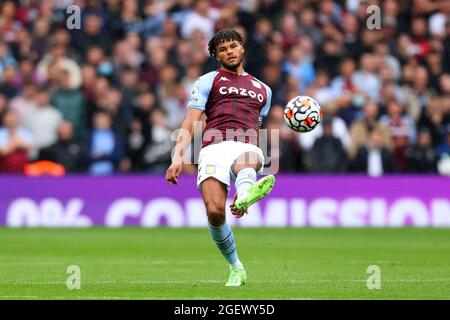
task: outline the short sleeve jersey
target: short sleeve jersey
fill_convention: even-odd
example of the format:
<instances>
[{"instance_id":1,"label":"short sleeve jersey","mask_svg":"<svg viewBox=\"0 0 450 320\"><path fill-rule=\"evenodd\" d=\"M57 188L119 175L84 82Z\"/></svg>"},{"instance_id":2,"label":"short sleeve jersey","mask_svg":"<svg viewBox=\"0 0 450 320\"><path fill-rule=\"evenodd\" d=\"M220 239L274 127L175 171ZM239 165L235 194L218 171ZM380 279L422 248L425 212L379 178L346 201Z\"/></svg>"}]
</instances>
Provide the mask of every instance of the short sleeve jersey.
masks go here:
<instances>
[{"instance_id":1,"label":"short sleeve jersey","mask_svg":"<svg viewBox=\"0 0 450 320\"><path fill-rule=\"evenodd\" d=\"M187 104L187 108L195 108L204 112L207 118L205 130L203 134L203 146L213 143L231 140L249 143L258 144L258 134L261 123L263 117L267 116L270 108L272 92L268 86L259 80L247 73L241 75L237 75L231 72L221 69L217 69L198 78L193 87L190 99Z\"/></svg>"}]
</instances>

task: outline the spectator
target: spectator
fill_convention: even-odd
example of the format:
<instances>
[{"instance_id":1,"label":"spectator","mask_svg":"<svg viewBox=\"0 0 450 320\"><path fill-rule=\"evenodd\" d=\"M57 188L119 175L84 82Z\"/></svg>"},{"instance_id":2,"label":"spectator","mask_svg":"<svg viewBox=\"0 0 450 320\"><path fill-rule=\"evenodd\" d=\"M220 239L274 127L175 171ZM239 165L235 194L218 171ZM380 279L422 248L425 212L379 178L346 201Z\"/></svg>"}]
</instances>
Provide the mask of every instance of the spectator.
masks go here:
<instances>
[{"instance_id":1,"label":"spectator","mask_svg":"<svg viewBox=\"0 0 450 320\"><path fill-rule=\"evenodd\" d=\"M375 46L374 50L377 58L382 64L386 65L389 70L391 74L390 79L385 80L392 80L399 81L401 74L401 68L400 61L395 56L391 54L388 42L380 41Z\"/></svg>"},{"instance_id":2,"label":"spectator","mask_svg":"<svg viewBox=\"0 0 450 320\"><path fill-rule=\"evenodd\" d=\"M182 77L181 82L185 90L187 96L190 96L196 80L201 76L201 70L200 66L196 65L191 65L186 68L186 74Z\"/></svg>"},{"instance_id":3,"label":"spectator","mask_svg":"<svg viewBox=\"0 0 450 320\"><path fill-rule=\"evenodd\" d=\"M396 100L402 103L406 102L401 89L401 88L396 82L395 80L388 80L383 82L380 92L380 100L378 104L379 106L379 114L382 115L386 114L387 110L387 106L388 102L392 100Z\"/></svg>"},{"instance_id":4,"label":"spectator","mask_svg":"<svg viewBox=\"0 0 450 320\"><path fill-rule=\"evenodd\" d=\"M287 76L286 72L283 72L281 66L277 64L268 64L264 66L262 71L263 75L262 76L263 81L271 88L272 92L272 105L284 105L287 103L286 96L286 90L285 86L286 80L288 76Z\"/></svg>"},{"instance_id":5,"label":"spectator","mask_svg":"<svg viewBox=\"0 0 450 320\"><path fill-rule=\"evenodd\" d=\"M34 50L31 36L27 29L22 28L17 31L16 36L16 40L11 46L11 50L15 58L19 61L23 59L28 58L35 59L37 56L37 52Z\"/></svg>"},{"instance_id":6,"label":"spectator","mask_svg":"<svg viewBox=\"0 0 450 320\"><path fill-rule=\"evenodd\" d=\"M81 85L81 70L77 62L71 58L67 57L67 49L63 44L57 43L53 43L50 49L50 52L43 57L39 62L36 68L37 72L37 76L44 81L48 80L49 81L57 79L52 79L52 72L58 73L62 70L66 70L69 76L67 88L74 89L78 89ZM56 80L59 82L60 79Z\"/></svg>"},{"instance_id":7,"label":"spectator","mask_svg":"<svg viewBox=\"0 0 450 320\"><path fill-rule=\"evenodd\" d=\"M436 173L437 155L435 150L433 147L432 142L431 135L429 131L425 129L421 129L418 134L417 143L413 146L407 150L408 167L411 172L424 173Z\"/></svg>"},{"instance_id":8,"label":"spectator","mask_svg":"<svg viewBox=\"0 0 450 320\"><path fill-rule=\"evenodd\" d=\"M387 148L383 146L382 139L382 135L380 129L374 129L370 132L368 141L364 146L360 147L355 158L351 164L353 171L366 173L370 176L376 177L387 173L391 173L396 171L395 161L393 155Z\"/></svg>"},{"instance_id":9,"label":"spectator","mask_svg":"<svg viewBox=\"0 0 450 320\"><path fill-rule=\"evenodd\" d=\"M31 133L27 130L19 126L19 116L13 111L9 110L4 113L2 123L2 127L0 127L0 172L5 173L22 173L25 165L28 161L28 151L33 147L33 141Z\"/></svg>"},{"instance_id":10,"label":"spectator","mask_svg":"<svg viewBox=\"0 0 450 320\"><path fill-rule=\"evenodd\" d=\"M139 32L142 20L139 15L138 10L139 12L139 5L138 0L130 0L122 2L122 11L121 16L122 28L126 33L131 32Z\"/></svg>"},{"instance_id":11,"label":"spectator","mask_svg":"<svg viewBox=\"0 0 450 320\"><path fill-rule=\"evenodd\" d=\"M39 153L39 160L49 160L63 165L67 173L77 173L84 172L86 169L85 149L84 145L74 138L73 127L71 123L63 120L58 127L58 140L49 147L41 149Z\"/></svg>"},{"instance_id":12,"label":"spectator","mask_svg":"<svg viewBox=\"0 0 450 320\"><path fill-rule=\"evenodd\" d=\"M133 104L135 99L138 94L137 85L138 87L138 81L139 77L138 70L128 67L122 71L120 79L120 86L121 84L120 90L122 94L123 98L123 112L128 123L130 123L133 117Z\"/></svg>"},{"instance_id":13,"label":"spectator","mask_svg":"<svg viewBox=\"0 0 450 320\"><path fill-rule=\"evenodd\" d=\"M430 44L428 38L429 38L426 19L422 16L417 16L412 19L411 24L412 42L416 49L415 57L421 62L423 61L428 54L430 49Z\"/></svg>"},{"instance_id":14,"label":"spectator","mask_svg":"<svg viewBox=\"0 0 450 320\"><path fill-rule=\"evenodd\" d=\"M62 69L59 74L61 87L54 92L51 98L50 104L52 105L62 113L64 119L70 122L74 128L76 138L82 140L86 139L87 135L86 122L86 111L85 100L80 90L71 88L70 81L70 75L68 70Z\"/></svg>"},{"instance_id":15,"label":"spectator","mask_svg":"<svg viewBox=\"0 0 450 320\"><path fill-rule=\"evenodd\" d=\"M333 1L329 0L326 0L321 2L317 19L320 25L329 24L341 25L342 21L341 7L338 4Z\"/></svg>"},{"instance_id":16,"label":"spectator","mask_svg":"<svg viewBox=\"0 0 450 320\"><path fill-rule=\"evenodd\" d=\"M443 73L443 58L441 53L435 50L430 50L430 53L427 55L426 60L426 66L428 70L429 76L429 87L432 88L433 92L436 92L440 90L440 77Z\"/></svg>"},{"instance_id":17,"label":"spectator","mask_svg":"<svg viewBox=\"0 0 450 320\"><path fill-rule=\"evenodd\" d=\"M308 53L301 43L292 47L289 51L288 58L283 67L286 72L293 77L297 79L299 84L298 91L303 93L315 80L315 73L313 65L311 59L308 55Z\"/></svg>"},{"instance_id":18,"label":"spectator","mask_svg":"<svg viewBox=\"0 0 450 320\"><path fill-rule=\"evenodd\" d=\"M292 14L286 13L282 18L280 25L281 32L282 38L281 42L283 50L289 50L294 47L299 43L299 39L298 28L296 17Z\"/></svg>"},{"instance_id":19,"label":"spectator","mask_svg":"<svg viewBox=\"0 0 450 320\"><path fill-rule=\"evenodd\" d=\"M82 76L82 85L81 89L82 93L86 100L87 105L89 105L95 98L94 88L95 88L98 79L95 66L94 66L90 64L86 64L81 67Z\"/></svg>"},{"instance_id":20,"label":"spectator","mask_svg":"<svg viewBox=\"0 0 450 320\"><path fill-rule=\"evenodd\" d=\"M93 128L89 140L89 145L88 149L89 155L89 173L96 175L102 175L114 173L120 161L122 156L118 139L111 128L112 120L108 113L103 111L99 111L94 114L93 123Z\"/></svg>"},{"instance_id":21,"label":"spectator","mask_svg":"<svg viewBox=\"0 0 450 320\"><path fill-rule=\"evenodd\" d=\"M140 93L137 99L137 103L136 107L134 111L134 117L139 120L142 126L142 129L148 141L152 141L151 131L152 133L151 122L149 121L151 112L156 108L156 99L155 95L150 92L147 91Z\"/></svg>"},{"instance_id":22,"label":"spectator","mask_svg":"<svg viewBox=\"0 0 450 320\"><path fill-rule=\"evenodd\" d=\"M332 125L331 124L332 135L340 140L343 147L347 151L350 147L350 137L349 132L345 123L340 117L328 115L331 119ZM323 124L319 124L313 131L305 133L297 136L303 149L309 151L313 146L316 140L324 134Z\"/></svg>"},{"instance_id":23,"label":"spectator","mask_svg":"<svg viewBox=\"0 0 450 320\"><path fill-rule=\"evenodd\" d=\"M171 131L168 124L168 120L163 110L156 107L150 114L150 118L152 131L152 142L145 147L144 154L144 167L146 172L155 173L162 172L170 165L171 159L171 151L174 145L174 141L171 140Z\"/></svg>"},{"instance_id":24,"label":"spectator","mask_svg":"<svg viewBox=\"0 0 450 320\"><path fill-rule=\"evenodd\" d=\"M343 173L346 169L346 153L341 141L341 140L333 136L333 124L332 120L328 118L324 118L322 122L323 131L323 135L315 141L311 151L310 168L310 172L321 173Z\"/></svg>"},{"instance_id":25,"label":"spectator","mask_svg":"<svg viewBox=\"0 0 450 320\"><path fill-rule=\"evenodd\" d=\"M146 17L141 26L141 31L145 39L146 38L157 36L161 36L163 32L164 22L167 16L166 13L169 8L174 4L174 0L156 2L158 1L148 1L145 6L144 9Z\"/></svg>"},{"instance_id":26,"label":"spectator","mask_svg":"<svg viewBox=\"0 0 450 320\"><path fill-rule=\"evenodd\" d=\"M35 65L31 59L27 58L23 58L19 63L19 71L16 75L15 83L17 87L21 88L21 90L23 90L23 86L27 83L35 83L39 85L43 83L42 79L39 78L35 69Z\"/></svg>"},{"instance_id":27,"label":"spectator","mask_svg":"<svg viewBox=\"0 0 450 320\"><path fill-rule=\"evenodd\" d=\"M45 55L49 46L47 38L49 37L50 30L50 26L51 22L47 18L40 16L34 22L32 29L32 36L33 42L32 46L37 55L37 60L41 60Z\"/></svg>"},{"instance_id":28,"label":"spectator","mask_svg":"<svg viewBox=\"0 0 450 320\"><path fill-rule=\"evenodd\" d=\"M364 103L366 98L361 91L356 85L354 77L356 68L355 60L350 57L346 57L342 62L340 66L340 75L333 79L330 85L335 98L334 107L344 120L352 121L356 112Z\"/></svg>"},{"instance_id":29,"label":"spectator","mask_svg":"<svg viewBox=\"0 0 450 320\"><path fill-rule=\"evenodd\" d=\"M359 91L357 103L354 99L354 103L358 107L362 107L365 101L369 98L376 102L380 101L379 100L379 93L381 86L381 82L379 76L375 72L379 66L379 62L377 58L372 54L366 53L361 56L360 64L360 68L355 73L352 80L354 84Z\"/></svg>"},{"instance_id":30,"label":"spectator","mask_svg":"<svg viewBox=\"0 0 450 320\"><path fill-rule=\"evenodd\" d=\"M261 18L256 21L255 27L253 31L249 36L246 43L246 47L249 52L265 52L267 45L267 43L273 31L273 25L269 20L265 18ZM246 59L245 67L248 73L252 74L257 78L261 78L261 71L260 67L264 64L265 60L265 55L256 55L250 59Z\"/></svg>"},{"instance_id":31,"label":"spectator","mask_svg":"<svg viewBox=\"0 0 450 320\"><path fill-rule=\"evenodd\" d=\"M419 119L422 109L426 107L430 98L433 93L428 87L429 81L429 76L427 70L423 67L417 67L414 71L414 75L412 79L412 86L405 86L403 91L406 101L407 110L406 111L411 118L415 121Z\"/></svg>"},{"instance_id":32,"label":"spectator","mask_svg":"<svg viewBox=\"0 0 450 320\"><path fill-rule=\"evenodd\" d=\"M446 33L445 27L450 13L450 6L446 5L448 6L444 6L443 10L441 11L434 12L430 17L428 21L428 29L433 37L444 38Z\"/></svg>"},{"instance_id":33,"label":"spectator","mask_svg":"<svg viewBox=\"0 0 450 320\"><path fill-rule=\"evenodd\" d=\"M313 96L316 100L321 106L322 108L328 112L336 112L336 108L335 101L336 97L334 92L330 85L330 80L329 73L325 70L318 70L316 74L316 79L315 83L310 86L306 92L307 95Z\"/></svg>"},{"instance_id":34,"label":"spectator","mask_svg":"<svg viewBox=\"0 0 450 320\"><path fill-rule=\"evenodd\" d=\"M22 27L21 23L15 19L16 15L16 6L14 2L8 0L1 3L0 10L0 19L2 26L0 30L0 38L9 43L13 43L16 39L16 34L18 30Z\"/></svg>"},{"instance_id":35,"label":"spectator","mask_svg":"<svg viewBox=\"0 0 450 320\"><path fill-rule=\"evenodd\" d=\"M369 138L370 132L376 130L380 133L382 141L382 145L389 150L392 150L392 143L390 135L389 128L385 125L378 122L378 106L372 101L368 101L365 105L363 109L363 118L352 123L350 130L351 145L348 154L350 159L354 159L359 149L365 145Z\"/></svg>"},{"instance_id":36,"label":"spectator","mask_svg":"<svg viewBox=\"0 0 450 320\"><path fill-rule=\"evenodd\" d=\"M403 115L403 107L397 100L391 100L387 106L387 115L383 115L380 119L380 122L388 127L393 141L396 164L401 171L406 171L407 167L406 150L408 146L415 143L416 137L416 132L413 120L407 115Z\"/></svg>"},{"instance_id":37,"label":"spectator","mask_svg":"<svg viewBox=\"0 0 450 320\"><path fill-rule=\"evenodd\" d=\"M208 1L204 0L196 0L194 3L194 9L184 20L181 25L181 33L182 37L186 39L191 38L193 33L196 29L200 30L205 38L209 39L213 36L214 32L214 22L219 19L220 15L219 11L216 9L210 8Z\"/></svg>"},{"instance_id":38,"label":"spectator","mask_svg":"<svg viewBox=\"0 0 450 320\"><path fill-rule=\"evenodd\" d=\"M17 62L14 58L12 54L10 53L8 44L4 41L0 39L0 80L1 82L4 77L5 69L7 67L11 67L15 68L17 66Z\"/></svg>"},{"instance_id":39,"label":"spectator","mask_svg":"<svg viewBox=\"0 0 450 320\"><path fill-rule=\"evenodd\" d=\"M121 17L121 1L113 0L111 1L106 1L106 9L105 18L107 25L107 30L111 35L112 40L115 41L123 36L123 33Z\"/></svg>"},{"instance_id":40,"label":"spectator","mask_svg":"<svg viewBox=\"0 0 450 320\"><path fill-rule=\"evenodd\" d=\"M179 128L184 118L184 108L187 102L187 97L186 92L182 86L178 85L176 79L179 72L173 66L167 65L161 70L160 77L160 83L156 89L162 108L167 115L168 123L169 127L173 129Z\"/></svg>"},{"instance_id":41,"label":"spectator","mask_svg":"<svg viewBox=\"0 0 450 320\"><path fill-rule=\"evenodd\" d=\"M18 114L21 121L26 114L32 111L36 106L35 96L37 92L37 88L36 84L32 82L27 82L29 83L24 84L21 94L10 100L10 108Z\"/></svg>"},{"instance_id":42,"label":"spectator","mask_svg":"<svg viewBox=\"0 0 450 320\"><path fill-rule=\"evenodd\" d=\"M318 48L318 52L315 61L314 65L316 69L322 69L327 70L332 78L337 77L340 69L342 70L344 64L343 59L344 53L344 49L339 40L334 38L331 36L324 39L323 44ZM346 62L350 60L345 59ZM354 70L352 70L351 76Z\"/></svg>"},{"instance_id":43,"label":"spectator","mask_svg":"<svg viewBox=\"0 0 450 320\"><path fill-rule=\"evenodd\" d=\"M6 66L3 70L3 78L0 82L0 94L1 94L5 95L8 99L12 99L17 96L20 92L19 87L18 89L14 82L15 78L15 71L14 67L10 66Z\"/></svg>"},{"instance_id":44,"label":"spectator","mask_svg":"<svg viewBox=\"0 0 450 320\"><path fill-rule=\"evenodd\" d=\"M103 23L101 17L95 14L89 14L84 17L83 32L76 33L77 36L74 39L73 43L74 47L82 57L85 55L89 48L95 45L100 46L108 55L111 51L111 41L109 32L104 32L103 27Z\"/></svg>"},{"instance_id":45,"label":"spectator","mask_svg":"<svg viewBox=\"0 0 450 320\"><path fill-rule=\"evenodd\" d=\"M140 119L134 118L130 125L126 148L126 153L127 157L123 164L122 170L125 171L138 172L143 170L143 156L145 148L149 142L148 137L143 131L143 127Z\"/></svg>"},{"instance_id":46,"label":"spectator","mask_svg":"<svg viewBox=\"0 0 450 320\"><path fill-rule=\"evenodd\" d=\"M433 146L435 147L440 143L442 138L442 134L445 130L446 120L445 107L444 103L444 99L439 96L432 96L429 101L427 107L423 109L420 117L417 123L417 127L426 129L431 135L432 141Z\"/></svg>"},{"instance_id":47,"label":"spectator","mask_svg":"<svg viewBox=\"0 0 450 320\"><path fill-rule=\"evenodd\" d=\"M25 114L23 120L23 126L30 131L33 136L33 147L30 151L30 159L36 159L38 155L39 149L47 147L56 142L57 138L57 131L62 119L62 113L53 107L54 106L49 105L50 95L47 87L41 87L37 92L35 99L36 103L36 108Z\"/></svg>"},{"instance_id":48,"label":"spectator","mask_svg":"<svg viewBox=\"0 0 450 320\"><path fill-rule=\"evenodd\" d=\"M307 36L311 38L316 46L321 44L323 40L323 36L320 30L316 24L316 13L312 7L306 7L299 13L299 25L298 27L299 35L303 36Z\"/></svg>"}]
</instances>

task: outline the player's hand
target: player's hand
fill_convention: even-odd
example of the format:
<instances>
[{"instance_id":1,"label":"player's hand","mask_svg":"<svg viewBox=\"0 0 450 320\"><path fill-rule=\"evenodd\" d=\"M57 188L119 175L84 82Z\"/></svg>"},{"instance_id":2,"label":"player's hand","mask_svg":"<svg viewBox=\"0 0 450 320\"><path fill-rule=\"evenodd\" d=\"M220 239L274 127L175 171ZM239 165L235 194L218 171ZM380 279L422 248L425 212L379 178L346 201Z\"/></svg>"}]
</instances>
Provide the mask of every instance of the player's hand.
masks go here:
<instances>
[{"instance_id":1,"label":"player's hand","mask_svg":"<svg viewBox=\"0 0 450 320\"><path fill-rule=\"evenodd\" d=\"M177 178L181 173L183 168L181 162L180 164L176 163L172 163L166 172L165 178L167 182L176 185L178 184Z\"/></svg>"},{"instance_id":2,"label":"player's hand","mask_svg":"<svg viewBox=\"0 0 450 320\"><path fill-rule=\"evenodd\" d=\"M235 193L232 204L230 206L231 211L233 215L237 216L237 218L241 218L244 214L248 214L247 210L244 210L242 211L236 208L235 203L235 202L237 198L237 193Z\"/></svg>"}]
</instances>

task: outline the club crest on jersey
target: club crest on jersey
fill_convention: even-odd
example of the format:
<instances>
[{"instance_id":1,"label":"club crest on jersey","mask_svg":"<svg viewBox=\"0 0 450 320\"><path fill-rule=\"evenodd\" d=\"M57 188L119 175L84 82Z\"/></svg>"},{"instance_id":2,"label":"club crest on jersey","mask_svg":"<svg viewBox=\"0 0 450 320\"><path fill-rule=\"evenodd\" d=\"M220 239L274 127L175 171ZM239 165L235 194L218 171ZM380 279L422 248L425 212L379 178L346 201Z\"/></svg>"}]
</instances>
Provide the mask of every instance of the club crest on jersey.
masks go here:
<instances>
[{"instance_id":1,"label":"club crest on jersey","mask_svg":"<svg viewBox=\"0 0 450 320\"><path fill-rule=\"evenodd\" d=\"M242 96L249 96L249 97L254 99L255 97L261 104L264 100L264 96L260 93L258 93L258 94L251 90L247 90L246 88L241 88L231 87L233 86L227 87L223 86L219 88L219 93L223 95L230 94L234 94L232 93Z\"/></svg>"},{"instance_id":2,"label":"club crest on jersey","mask_svg":"<svg viewBox=\"0 0 450 320\"><path fill-rule=\"evenodd\" d=\"M259 81L252 80L251 81L253 85L254 86L259 89L261 89L261 83L257 82Z\"/></svg>"},{"instance_id":3,"label":"club crest on jersey","mask_svg":"<svg viewBox=\"0 0 450 320\"><path fill-rule=\"evenodd\" d=\"M216 166L214 165L206 165L206 174L208 175L212 175L216 173Z\"/></svg>"}]
</instances>

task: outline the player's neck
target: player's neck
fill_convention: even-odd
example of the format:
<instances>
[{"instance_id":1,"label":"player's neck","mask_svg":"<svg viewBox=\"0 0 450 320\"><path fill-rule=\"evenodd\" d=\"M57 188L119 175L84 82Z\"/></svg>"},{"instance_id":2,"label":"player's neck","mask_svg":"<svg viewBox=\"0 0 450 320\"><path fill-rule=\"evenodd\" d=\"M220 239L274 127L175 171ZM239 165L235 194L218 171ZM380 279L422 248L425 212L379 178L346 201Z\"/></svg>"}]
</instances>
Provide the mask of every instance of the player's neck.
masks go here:
<instances>
[{"instance_id":1,"label":"player's neck","mask_svg":"<svg viewBox=\"0 0 450 320\"><path fill-rule=\"evenodd\" d=\"M223 66L222 65L222 70L238 75L242 75L246 73L245 72L242 65L243 64L239 65L236 69L232 70L227 68Z\"/></svg>"}]
</instances>

